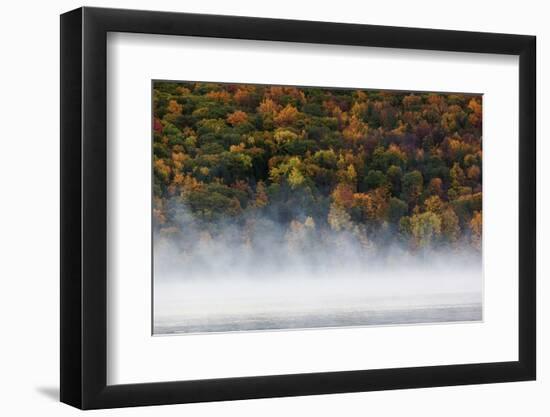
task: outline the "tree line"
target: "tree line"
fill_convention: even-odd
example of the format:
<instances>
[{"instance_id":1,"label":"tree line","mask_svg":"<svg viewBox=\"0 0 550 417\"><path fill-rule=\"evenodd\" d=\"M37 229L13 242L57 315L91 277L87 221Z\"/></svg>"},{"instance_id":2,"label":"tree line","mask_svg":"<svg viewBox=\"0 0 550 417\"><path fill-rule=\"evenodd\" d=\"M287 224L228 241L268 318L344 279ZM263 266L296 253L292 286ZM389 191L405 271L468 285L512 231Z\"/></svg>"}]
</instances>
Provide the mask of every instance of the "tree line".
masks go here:
<instances>
[{"instance_id":1,"label":"tree line","mask_svg":"<svg viewBox=\"0 0 550 417\"><path fill-rule=\"evenodd\" d=\"M303 234L310 230L326 233L347 233L369 247L382 247L391 243L398 243L412 250L437 247L468 247L481 250L482 217L482 100L480 95L407 92L191 82L155 82L153 86L153 113L154 227L158 233L173 236L185 234L182 210L210 237L215 237L220 224L230 223L238 226L243 240L259 218L267 218L288 231L287 237Z\"/></svg>"}]
</instances>

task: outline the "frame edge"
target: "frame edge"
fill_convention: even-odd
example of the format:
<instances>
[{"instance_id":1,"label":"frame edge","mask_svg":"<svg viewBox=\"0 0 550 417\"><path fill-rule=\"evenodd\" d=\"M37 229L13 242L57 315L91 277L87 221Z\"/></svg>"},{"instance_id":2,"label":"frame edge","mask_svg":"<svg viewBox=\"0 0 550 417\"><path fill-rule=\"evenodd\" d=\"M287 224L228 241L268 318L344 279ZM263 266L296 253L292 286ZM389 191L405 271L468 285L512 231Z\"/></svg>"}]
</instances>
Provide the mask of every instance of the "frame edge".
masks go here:
<instances>
[{"instance_id":1,"label":"frame edge","mask_svg":"<svg viewBox=\"0 0 550 417\"><path fill-rule=\"evenodd\" d=\"M82 391L83 377L81 364L82 360L82 307L81 292L82 288L81 217L81 198L82 194L81 175L81 162L82 148L81 143L82 111L82 19L83 13L81 8L60 15L60 189L60 347L60 401L78 408L82 408Z\"/></svg>"},{"instance_id":2,"label":"frame edge","mask_svg":"<svg viewBox=\"0 0 550 417\"><path fill-rule=\"evenodd\" d=\"M315 22L158 12L149 21L148 12L116 9L82 8L61 15L61 316L61 401L82 409L106 408L308 395L532 380L536 378L536 268L535 262L536 234L536 166L536 121L534 111L536 107L536 37L521 35L502 35L482 33ZM106 136L106 109L105 36L107 31L116 30L149 33L154 29L172 35L213 36L204 33L212 30L220 37L251 38L257 34L264 40L300 41L313 42L315 35L296 28L300 23L312 28L330 27L330 31L318 43L395 45L400 40L382 36L377 30L387 35L393 31L412 35L402 48L439 49L440 45L453 45L447 50L466 51L470 48L520 56L520 166L524 178L520 177L520 310L519 361L513 362L305 374L106 386L106 369L100 369L106 362L106 286L104 281L106 254ZM205 25L172 25L176 22L188 22L196 18ZM481 45L469 46L477 34L482 37ZM434 32L442 33L441 39L435 41L427 35ZM352 38L362 28L368 33L365 37ZM91 116L84 120L83 110ZM161 29L158 25L161 21L167 23ZM292 29L281 35L284 28ZM266 27L256 26L263 21Z\"/></svg>"},{"instance_id":3,"label":"frame edge","mask_svg":"<svg viewBox=\"0 0 550 417\"><path fill-rule=\"evenodd\" d=\"M536 263L537 229L536 183L537 179L536 102L536 36L525 36L522 49L519 54L519 158L519 269L518 273L519 281L519 359L529 380L536 380L537 349L536 344L536 278L537 270Z\"/></svg>"}]
</instances>

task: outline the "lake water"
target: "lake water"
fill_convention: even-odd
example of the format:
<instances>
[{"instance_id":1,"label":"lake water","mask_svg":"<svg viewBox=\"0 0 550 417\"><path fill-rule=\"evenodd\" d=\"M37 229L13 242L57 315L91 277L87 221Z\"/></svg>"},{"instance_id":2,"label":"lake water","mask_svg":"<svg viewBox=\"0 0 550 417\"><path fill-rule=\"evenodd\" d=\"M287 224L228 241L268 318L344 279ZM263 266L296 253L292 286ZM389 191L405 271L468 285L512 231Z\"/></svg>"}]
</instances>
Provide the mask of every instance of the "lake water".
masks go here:
<instances>
[{"instance_id":1,"label":"lake water","mask_svg":"<svg viewBox=\"0 0 550 417\"><path fill-rule=\"evenodd\" d=\"M418 307L409 309L387 310L344 310L336 311L324 310L305 312L301 314L276 314L270 313L238 314L229 314L222 317L165 317L158 320L155 324L154 334L163 334L221 332L271 330L294 329L306 329L357 326L387 325L479 321L483 318L481 304L466 304L468 305Z\"/></svg>"},{"instance_id":2,"label":"lake water","mask_svg":"<svg viewBox=\"0 0 550 417\"><path fill-rule=\"evenodd\" d=\"M154 334L173 334L322 328L335 327L465 322L482 320L482 281L480 275L470 277L458 272L457 276L425 276L413 278L383 277L364 279L353 278L341 279L327 278L282 280L278 279L254 280L227 279L207 281L172 281L156 283L154 291Z\"/></svg>"}]
</instances>

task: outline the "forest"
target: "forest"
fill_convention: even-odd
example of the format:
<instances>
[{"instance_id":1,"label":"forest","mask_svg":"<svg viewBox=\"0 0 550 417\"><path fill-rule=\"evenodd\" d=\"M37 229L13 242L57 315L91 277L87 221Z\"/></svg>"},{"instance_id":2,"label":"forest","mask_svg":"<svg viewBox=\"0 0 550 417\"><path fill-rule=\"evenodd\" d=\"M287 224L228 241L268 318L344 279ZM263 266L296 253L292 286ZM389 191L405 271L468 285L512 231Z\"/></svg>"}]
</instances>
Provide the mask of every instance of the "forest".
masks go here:
<instances>
[{"instance_id":1,"label":"forest","mask_svg":"<svg viewBox=\"0 0 550 417\"><path fill-rule=\"evenodd\" d=\"M155 235L192 245L194 240L209 241L230 235L234 245L261 246L263 237L277 229L277 234L271 244L303 249L310 241L335 243L342 235L367 251L382 253L388 247L398 247L413 254L428 250L466 250L480 254L482 238L482 95L455 93L437 93L217 83L153 81L153 223Z\"/></svg>"}]
</instances>

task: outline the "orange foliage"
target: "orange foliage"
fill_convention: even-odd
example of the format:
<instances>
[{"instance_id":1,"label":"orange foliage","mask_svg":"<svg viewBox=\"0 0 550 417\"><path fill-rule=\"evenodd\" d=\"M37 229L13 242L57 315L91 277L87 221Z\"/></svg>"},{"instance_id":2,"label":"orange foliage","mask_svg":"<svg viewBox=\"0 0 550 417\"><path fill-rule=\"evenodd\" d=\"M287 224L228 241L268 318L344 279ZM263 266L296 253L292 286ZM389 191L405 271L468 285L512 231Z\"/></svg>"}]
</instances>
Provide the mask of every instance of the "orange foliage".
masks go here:
<instances>
[{"instance_id":1,"label":"orange foliage","mask_svg":"<svg viewBox=\"0 0 550 417\"><path fill-rule=\"evenodd\" d=\"M184 107L175 100L170 100L168 106L168 111L173 114L181 114L182 111Z\"/></svg>"},{"instance_id":2,"label":"orange foliage","mask_svg":"<svg viewBox=\"0 0 550 417\"><path fill-rule=\"evenodd\" d=\"M334 202L337 206L342 207L348 209L352 207L354 202L354 194L352 189L350 185L346 184L338 184L334 191L333 190L332 197Z\"/></svg>"},{"instance_id":3,"label":"orange foliage","mask_svg":"<svg viewBox=\"0 0 550 417\"><path fill-rule=\"evenodd\" d=\"M405 109L410 109L421 105L422 101L421 97L416 95L408 95L403 98L402 103Z\"/></svg>"},{"instance_id":4,"label":"orange foliage","mask_svg":"<svg viewBox=\"0 0 550 417\"><path fill-rule=\"evenodd\" d=\"M381 221L385 219L389 204L389 197L388 190L384 187L380 187L367 193L355 193L353 196L353 207L359 208L363 214L368 220Z\"/></svg>"},{"instance_id":5,"label":"orange foliage","mask_svg":"<svg viewBox=\"0 0 550 417\"><path fill-rule=\"evenodd\" d=\"M227 116L227 122L233 126L237 126L242 124L248 122L248 118L247 113L244 112L240 110L237 110Z\"/></svg>"},{"instance_id":6,"label":"orange foliage","mask_svg":"<svg viewBox=\"0 0 550 417\"><path fill-rule=\"evenodd\" d=\"M254 98L253 97L253 93L256 87L252 86L242 86L235 92L234 97L235 102L240 105L248 105L252 104Z\"/></svg>"},{"instance_id":7,"label":"orange foliage","mask_svg":"<svg viewBox=\"0 0 550 417\"><path fill-rule=\"evenodd\" d=\"M442 196L443 194L443 182L440 178L436 177L431 179L428 188L429 193L432 195Z\"/></svg>"},{"instance_id":8,"label":"orange foliage","mask_svg":"<svg viewBox=\"0 0 550 417\"><path fill-rule=\"evenodd\" d=\"M274 115L281 110L281 106L276 103L271 99L269 98L265 98L260 104L258 108L258 112L263 115Z\"/></svg>"},{"instance_id":9,"label":"orange foliage","mask_svg":"<svg viewBox=\"0 0 550 417\"><path fill-rule=\"evenodd\" d=\"M221 91L212 91L206 94L206 97L223 103L229 103L231 99L231 96L227 91L223 90Z\"/></svg>"},{"instance_id":10,"label":"orange foliage","mask_svg":"<svg viewBox=\"0 0 550 417\"><path fill-rule=\"evenodd\" d=\"M275 116L274 121L277 126L286 126L291 125L295 122L297 118L299 113L297 109L289 104L284 108Z\"/></svg>"},{"instance_id":11,"label":"orange foliage","mask_svg":"<svg viewBox=\"0 0 550 417\"><path fill-rule=\"evenodd\" d=\"M481 126L482 118L482 104L475 100L476 99L471 99L469 103L468 102L468 107L473 113L469 115L469 120L472 125L479 128Z\"/></svg>"},{"instance_id":12,"label":"orange foliage","mask_svg":"<svg viewBox=\"0 0 550 417\"><path fill-rule=\"evenodd\" d=\"M353 115L350 120L349 125L343 130L342 134L345 139L354 142L356 142L367 135L368 130L368 126L357 117Z\"/></svg>"},{"instance_id":13,"label":"orange foliage","mask_svg":"<svg viewBox=\"0 0 550 417\"><path fill-rule=\"evenodd\" d=\"M163 181L168 182L171 172L171 167L167 165L163 159L158 159L154 161L154 164L155 172Z\"/></svg>"},{"instance_id":14,"label":"orange foliage","mask_svg":"<svg viewBox=\"0 0 550 417\"><path fill-rule=\"evenodd\" d=\"M467 169L467 176L470 180L477 181L479 180L481 173L481 172L480 168L476 165L472 165L471 167Z\"/></svg>"},{"instance_id":15,"label":"orange foliage","mask_svg":"<svg viewBox=\"0 0 550 417\"><path fill-rule=\"evenodd\" d=\"M471 238L472 246L481 251L482 243L482 215L480 211L476 211L473 216L469 224L472 233Z\"/></svg>"}]
</instances>

